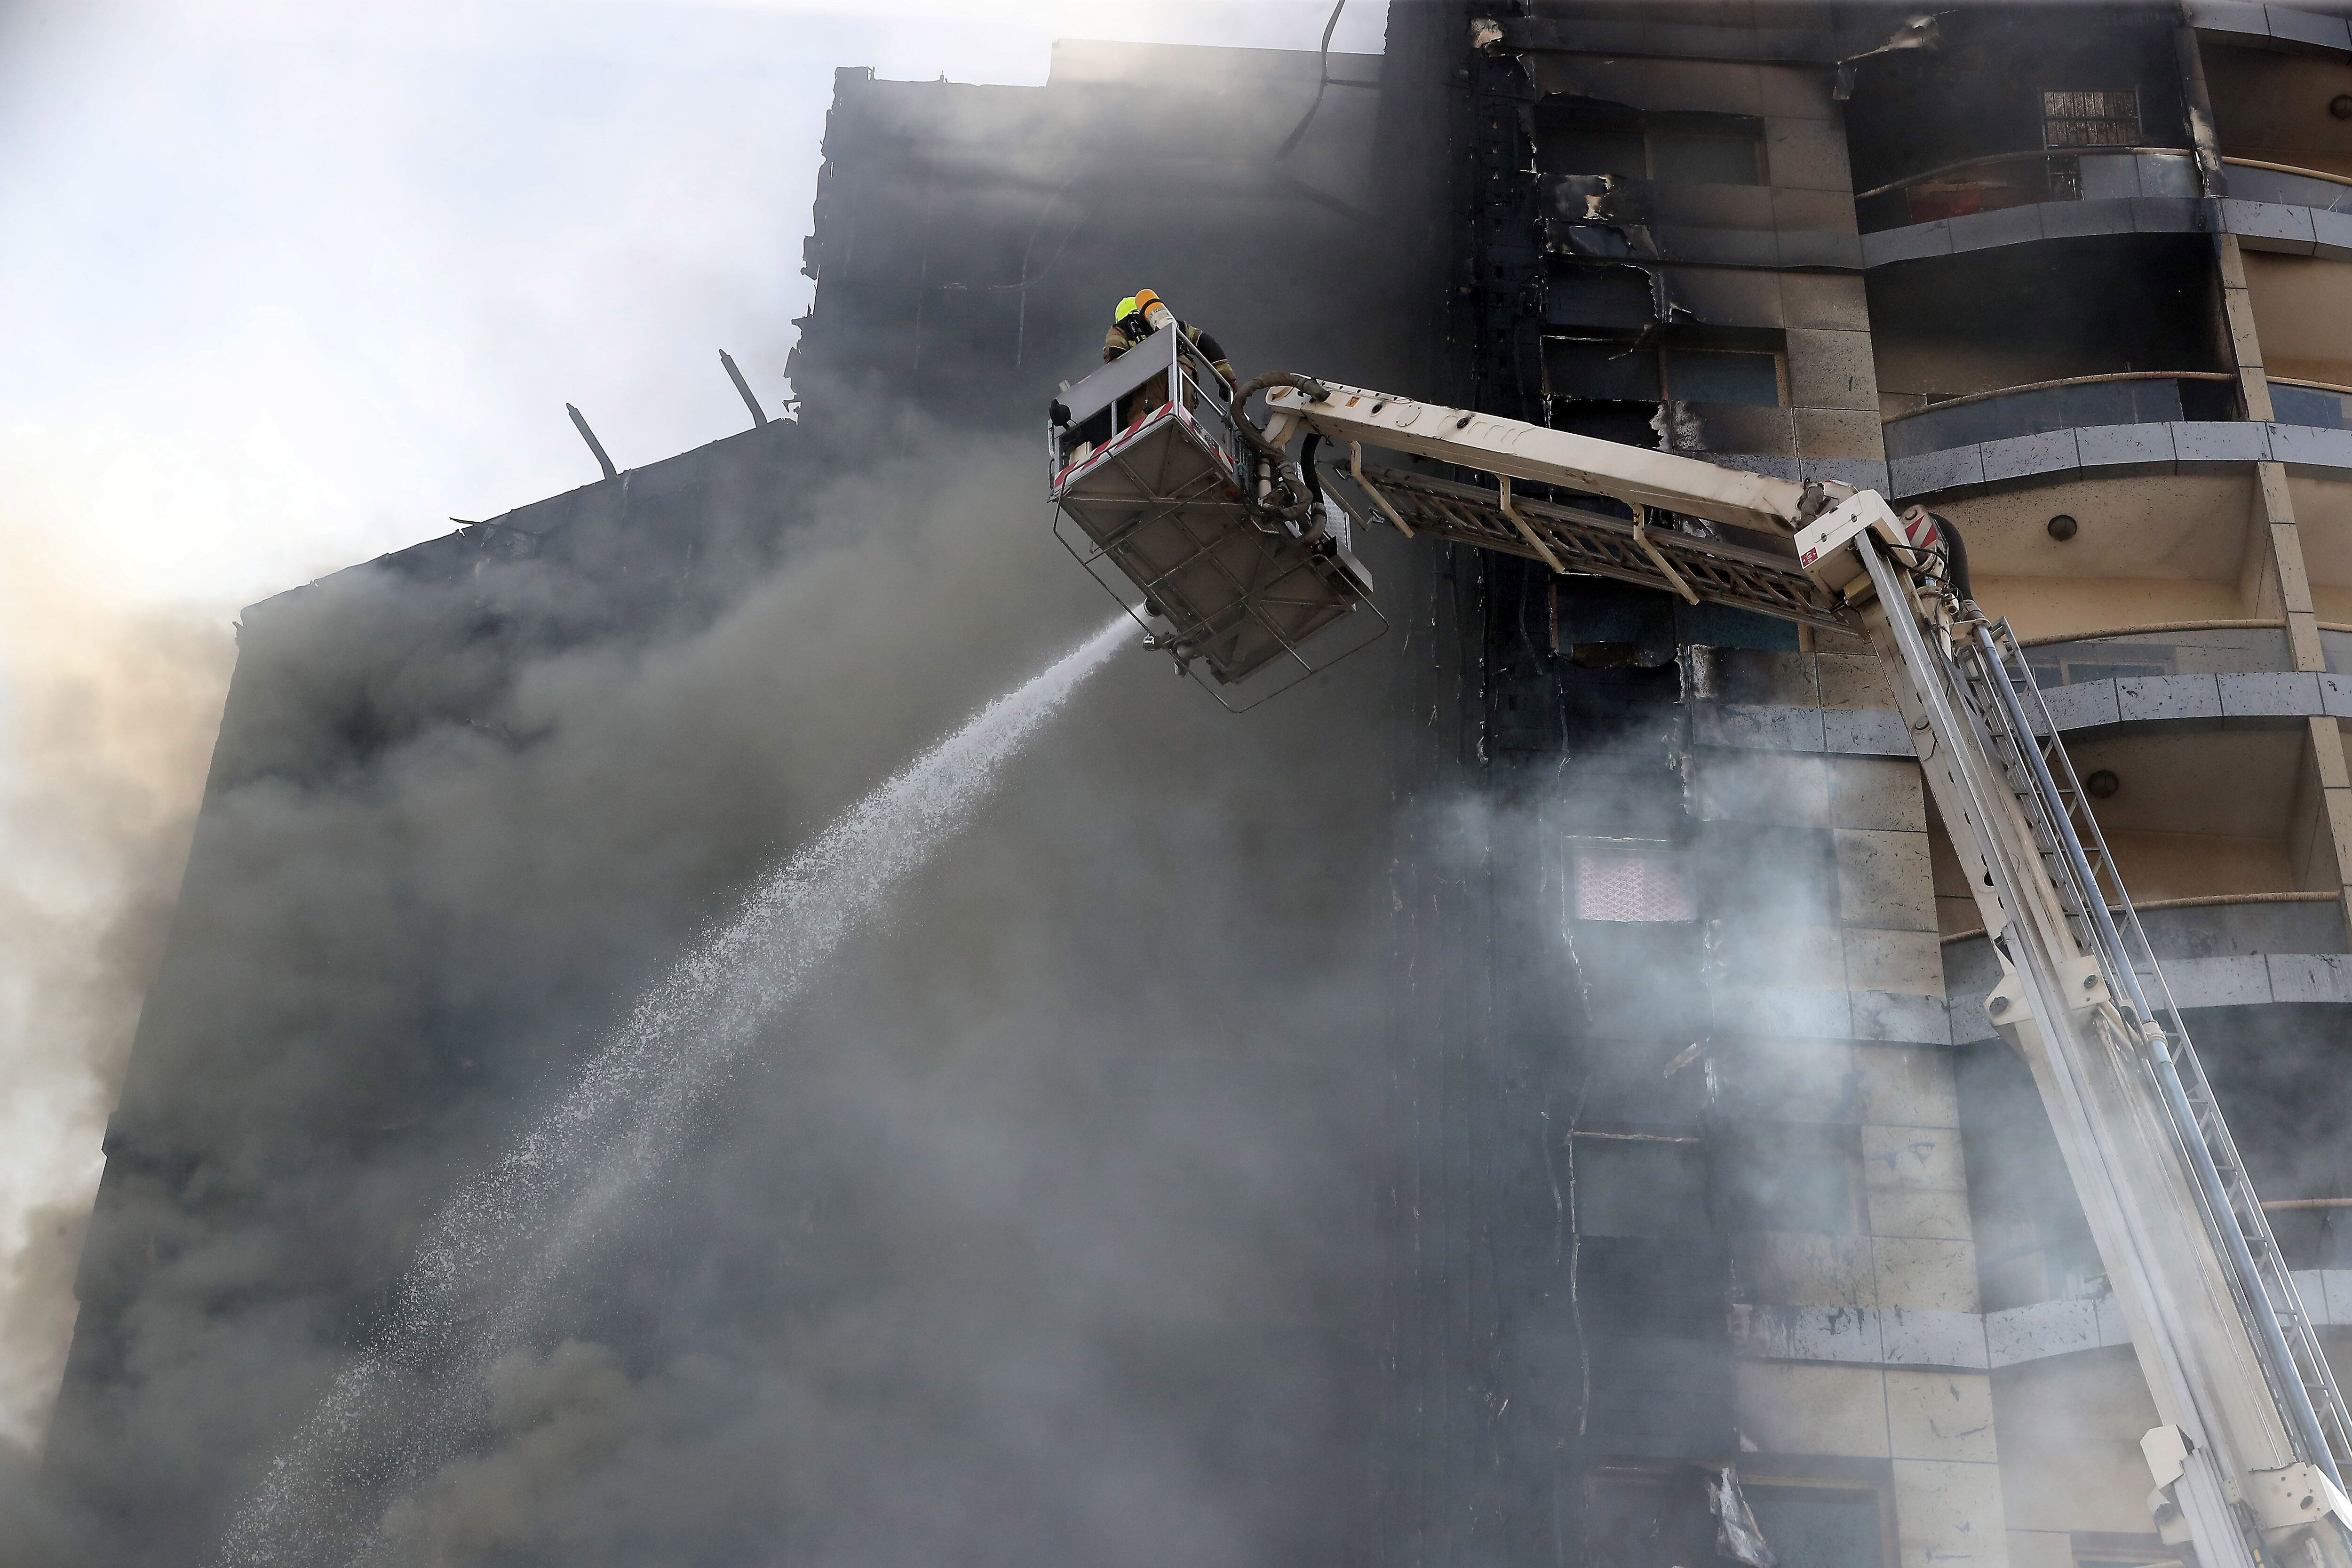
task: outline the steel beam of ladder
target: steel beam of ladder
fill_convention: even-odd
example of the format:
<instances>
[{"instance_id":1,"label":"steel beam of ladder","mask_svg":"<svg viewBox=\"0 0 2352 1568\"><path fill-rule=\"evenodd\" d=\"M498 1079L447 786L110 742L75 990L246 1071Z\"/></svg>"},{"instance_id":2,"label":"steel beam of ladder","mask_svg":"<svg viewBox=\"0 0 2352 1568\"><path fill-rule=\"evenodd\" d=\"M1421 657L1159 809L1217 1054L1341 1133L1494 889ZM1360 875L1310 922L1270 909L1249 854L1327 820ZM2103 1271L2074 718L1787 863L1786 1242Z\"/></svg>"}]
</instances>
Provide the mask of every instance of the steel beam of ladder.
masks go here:
<instances>
[{"instance_id":1,"label":"steel beam of ladder","mask_svg":"<svg viewBox=\"0 0 2352 1568\"><path fill-rule=\"evenodd\" d=\"M1370 468L1363 473L1365 488L1394 509L1414 533L1545 563L1568 574L1605 577L1830 630L1858 632L1858 619L1803 571L1792 553L1785 556L1717 539L1686 533L1663 523L1638 530L1633 521L1581 507L1517 496L1506 512L1504 498L1496 490L1395 469Z\"/></svg>"},{"instance_id":2,"label":"steel beam of ladder","mask_svg":"<svg viewBox=\"0 0 2352 1568\"><path fill-rule=\"evenodd\" d=\"M2352 1419L2167 984L2023 653L2006 620L1975 626L1973 639L1955 647L1957 669L2036 835L2043 863L2084 950L2098 958L2112 995L2129 1002L2140 1025L2154 1026L2147 1065L2186 1163L2200 1173L2206 1221L2234 1266L2238 1295L2261 1349L2273 1394L2291 1415L2305 1457L2338 1481L2352 1455Z\"/></svg>"}]
</instances>

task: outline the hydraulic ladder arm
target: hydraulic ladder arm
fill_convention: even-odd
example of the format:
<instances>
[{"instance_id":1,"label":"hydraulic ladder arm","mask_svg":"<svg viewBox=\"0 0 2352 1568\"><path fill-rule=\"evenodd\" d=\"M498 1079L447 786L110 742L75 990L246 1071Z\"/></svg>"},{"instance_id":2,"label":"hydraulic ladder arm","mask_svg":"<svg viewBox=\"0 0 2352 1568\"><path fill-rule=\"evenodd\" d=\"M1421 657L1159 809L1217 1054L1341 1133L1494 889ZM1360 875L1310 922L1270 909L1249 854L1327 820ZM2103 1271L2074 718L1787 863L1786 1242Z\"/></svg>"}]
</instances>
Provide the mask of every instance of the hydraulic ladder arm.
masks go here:
<instances>
[{"instance_id":1,"label":"hydraulic ladder arm","mask_svg":"<svg viewBox=\"0 0 2352 1568\"><path fill-rule=\"evenodd\" d=\"M1995 1026L2032 1068L2163 1423L2142 1439L2156 1486L2149 1506L2167 1541L2193 1542L2203 1568L2255 1568L2266 1559L2342 1568L2352 1563L2352 1515L2339 1466L2352 1456L2352 1421L2026 661L2006 623L1991 621L1958 590L1937 521L1916 509L1900 517L1875 493L1808 487L1483 415L1332 385L1323 396L1285 386L1269 395L1269 436L1278 441L1298 428L1348 447L1354 468L1370 444L1496 475L1504 482L1492 503L1531 544L1530 510L1553 513L1552 531L1591 533L1607 524L1633 537L1659 587L1805 621L1832 608L1877 651L2005 974L1986 1005ZM1694 560L1679 570L1660 542L1700 561L1715 552L1680 530L1649 528L1652 510L1714 523L1716 535L1793 534L1778 572L1809 581L1817 597L1776 607L1755 591L1720 593ZM1632 510L1632 522L1511 501L1508 481L1538 482L1607 497ZM1391 481L1423 520L1480 510L1413 474ZM1396 504L1368 474L1362 486L1383 512ZM1611 574L1641 580L1640 562ZM1741 552L1750 575L1768 572ZM1461 521L1431 529L1461 536Z\"/></svg>"},{"instance_id":2,"label":"hydraulic ladder arm","mask_svg":"<svg viewBox=\"0 0 2352 1568\"><path fill-rule=\"evenodd\" d=\"M2011 633L1958 593L1937 522L1916 510L1899 517L1878 494L1803 486L1484 415L1332 385L1322 397L1286 386L1270 395L1269 436L1278 441L1297 428L1347 446L1356 469L1371 444L1492 474L1504 481L1491 504L1532 544L1531 510L1549 514L1553 532L1628 532L1662 588L1806 621L1831 608L1867 637L1883 661L1939 811L1961 859L2006 978L1986 1004L1994 1025L2032 1068L2163 1423L2142 1439L2156 1486L2150 1508L2166 1540L2194 1542L2202 1568L2253 1568L2268 1560L2352 1565L2352 1515L2338 1466L2352 1454L2352 1422L2029 668ZM1717 552L1678 529L1648 527L1653 510L1705 520L1717 535L1794 534L1778 572L1811 583L1811 600L1791 585L1779 608L1754 589L1719 593L1699 563ZM1607 496L1633 511L1632 522L1512 502L1512 479ZM1391 481L1425 520L1478 510L1415 475ZM1362 486L1383 512L1395 503L1367 474ZM1768 573L1743 550L1738 563L1753 576ZM1640 560L1611 574L1641 579ZM1680 571L1660 541L1687 559Z\"/></svg>"},{"instance_id":3,"label":"hydraulic ladder arm","mask_svg":"<svg viewBox=\"0 0 2352 1568\"><path fill-rule=\"evenodd\" d=\"M1937 520L1843 486L1804 485L1375 391L1290 378L1267 395L1268 420L1244 436L1262 496L1284 465L1320 498L1316 446L1331 444L1361 495L1345 509L1359 521L1542 561L1553 571L1601 575L1867 637L1879 656L2005 974L1985 1005L1995 1026L2032 1069L2162 1422L2141 1441L2152 1471L2151 1513L2167 1542L2193 1543L2200 1568L2352 1568L2352 1514L2340 1468L2352 1460L2352 1421L2017 640L1969 600ZM1365 447L1401 452L1496 478L1496 489L1364 462ZM1575 494L1528 498L1514 483ZM1630 517L1591 507L1591 495L1617 503ZM1286 454L1300 436L1314 438L1300 459Z\"/></svg>"}]
</instances>

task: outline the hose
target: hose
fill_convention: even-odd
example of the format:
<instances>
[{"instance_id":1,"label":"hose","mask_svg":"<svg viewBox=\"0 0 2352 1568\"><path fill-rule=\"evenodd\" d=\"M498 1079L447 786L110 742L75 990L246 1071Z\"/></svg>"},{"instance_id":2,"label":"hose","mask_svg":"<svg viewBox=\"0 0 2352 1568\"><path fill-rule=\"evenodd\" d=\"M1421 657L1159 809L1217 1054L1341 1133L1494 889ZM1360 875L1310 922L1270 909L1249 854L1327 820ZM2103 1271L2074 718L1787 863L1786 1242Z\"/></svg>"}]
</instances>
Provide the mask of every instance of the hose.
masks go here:
<instances>
[{"instance_id":1,"label":"hose","mask_svg":"<svg viewBox=\"0 0 2352 1568\"><path fill-rule=\"evenodd\" d=\"M1938 514L1929 513L1930 519L1936 525L1948 553L1947 570L1950 587L1961 603L1973 602L1967 548L1959 532L1949 520Z\"/></svg>"},{"instance_id":2,"label":"hose","mask_svg":"<svg viewBox=\"0 0 2352 1568\"><path fill-rule=\"evenodd\" d=\"M1328 400L1331 395L1328 386L1312 377L1295 373L1278 372L1265 372L1235 391L1232 405L1237 415L1244 415L1248 399L1257 393L1278 385L1288 386L1306 394L1310 401L1319 402ZM1240 422L1247 426L1245 418Z\"/></svg>"},{"instance_id":3,"label":"hose","mask_svg":"<svg viewBox=\"0 0 2352 1568\"><path fill-rule=\"evenodd\" d=\"M1232 400L1233 426L1257 454L1265 460L1293 498L1289 502L1270 508L1276 516L1293 520L1306 515L1314 500L1319 499L1319 488L1301 474L1296 486L1291 480L1297 468L1282 448L1268 440L1247 416L1246 403L1255 394L1276 386L1289 386L1303 393L1312 401L1324 401L1331 395L1328 387L1314 378L1291 372L1265 372L1239 388ZM1302 489L1309 493L1302 497L1298 492Z\"/></svg>"}]
</instances>

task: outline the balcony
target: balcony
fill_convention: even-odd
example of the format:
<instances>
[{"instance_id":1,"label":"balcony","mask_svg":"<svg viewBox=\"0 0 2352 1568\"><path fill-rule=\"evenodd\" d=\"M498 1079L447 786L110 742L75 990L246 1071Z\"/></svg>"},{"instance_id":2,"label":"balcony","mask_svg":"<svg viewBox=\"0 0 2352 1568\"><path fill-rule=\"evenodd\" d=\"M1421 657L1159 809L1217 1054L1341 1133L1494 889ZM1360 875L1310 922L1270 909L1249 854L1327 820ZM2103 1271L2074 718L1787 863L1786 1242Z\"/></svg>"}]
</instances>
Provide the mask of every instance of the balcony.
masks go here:
<instances>
[{"instance_id":1,"label":"balcony","mask_svg":"<svg viewBox=\"0 0 2352 1568\"><path fill-rule=\"evenodd\" d=\"M1948 397L1883 417L1884 445L1896 497L1967 493L2017 482L2054 483L2102 474L2217 472L2232 466L2275 460L2300 475L2340 483L2352 476L2352 385L2274 375L2269 379L2273 412L2270 421L2248 421L2242 412L2233 376L2216 371L2178 371L2081 376ZM2312 522L2333 521L2335 509L2316 500Z\"/></svg>"},{"instance_id":2,"label":"balcony","mask_svg":"<svg viewBox=\"0 0 2352 1568\"><path fill-rule=\"evenodd\" d=\"M2179 900L2137 904L2140 919L2168 984L2183 1008L2352 1001L2352 962L2347 962L2342 899L2333 890ZM1993 1037L1982 1001L2000 981L2000 965L1979 930L1945 938L1944 968L1956 1045Z\"/></svg>"},{"instance_id":3,"label":"balcony","mask_svg":"<svg viewBox=\"0 0 2352 1568\"><path fill-rule=\"evenodd\" d=\"M2332 211L2352 211L2352 178L2289 165L2248 159L2225 157L2229 200Z\"/></svg>"},{"instance_id":4,"label":"balcony","mask_svg":"<svg viewBox=\"0 0 2352 1568\"><path fill-rule=\"evenodd\" d=\"M2333 430L2352 429L2352 389L2324 383L2273 377L2269 378L2275 422L2282 425Z\"/></svg>"},{"instance_id":5,"label":"balcony","mask_svg":"<svg viewBox=\"0 0 2352 1568\"><path fill-rule=\"evenodd\" d=\"M2095 637L2034 642L2026 647L2026 656L2036 679L2044 689L2110 680L2188 676L2281 673L2294 669L2286 632L2277 625L2157 626ZM2352 633L2340 636L2346 656L2352 658Z\"/></svg>"},{"instance_id":6,"label":"balcony","mask_svg":"<svg viewBox=\"0 0 2352 1568\"><path fill-rule=\"evenodd\" d=\"M2030 205L2146 199L2194 200L2202 195L2193 154L2180 149L2131 148L2096 153L2036 151L1992 155L1948 165L1857 195L1855 212L1864 235L1981 216Z\"/></svg>"},{"instance_id":7,"label":"balcony","mask_svg":"<svg viewBox=\"0 0 2352 1568\"><path fill-rule=\"evenodd\" d=\"M2066 378L1951 398L1885 420L1885 450L1890 461L2022 437L2095 427L2226 421L2237 416L2232 378L2223 372L2150 372Z\"/></svg>"}]
</instances>

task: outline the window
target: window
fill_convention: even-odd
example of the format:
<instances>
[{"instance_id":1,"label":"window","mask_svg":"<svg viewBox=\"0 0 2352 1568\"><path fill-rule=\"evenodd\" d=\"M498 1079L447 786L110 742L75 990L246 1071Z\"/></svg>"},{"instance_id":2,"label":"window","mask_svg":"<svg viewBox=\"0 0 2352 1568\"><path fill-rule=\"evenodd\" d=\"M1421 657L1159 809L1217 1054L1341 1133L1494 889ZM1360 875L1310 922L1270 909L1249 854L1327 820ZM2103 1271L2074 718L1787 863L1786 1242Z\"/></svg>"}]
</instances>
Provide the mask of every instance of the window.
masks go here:
<instances>
[{"instance_id":1,"label":"window","mask_svg":"<svg viewBox=\"0 0 2352 1568\"><path fill-rule=\"evenodd\" d=\"M1584 401L1657 403L1670 399L1685 403L1777 407L1782 404L1780 358L1777 353L1669 347L1662 350L1636 346L1623 340L1553 337L1544 341L1545 387L1549 396Z\"/></svg>"},{"instance_id":2,"label":"window","mask_svg":"<svg viewBox=\"0 0 2352 1568\"><path fill-rule=\"evenodd\" d=\"M1759 185L1766 183L1759 123L1743 117L1716 114L1662 116L1644 124L1599 122L1588 120L1545 121L1544 110L1538 110L1538 165L1547 175L1606 174L1621 182L1654 181L1665 184Z\"/></svg>"},{"instance_id":3,"label":"window","mask_svg":"<svg viewBox=\"0 0 2352 1568\"><path fill-rule=\"evenodd\" d=\"M1593 1549L1592 1561L1601 1568L1694 1568L1716 1563L1715 1521L1707 1508L1704 1486L1696 1468L1665 1474L1604 1473L1589 1478L1590 1511L1588 1528Z\"/></svg>"},{"instance_id":4,"label":"window","mask_svg":"<svg viewBox=\"0 0 2352 1568\"><path fill-rule=\"evenodd\" d=\"M1806 1568L1884 1568L1885 1549L1878 1493L1869 1489L1821 1485L1778 1485L1749 1479L1742 1489L1761 1533L1781 1563Z\"/></svg>"},{"instance_id":5,"label":"window","mask_svg":"<svg viewBox=\"0 0 2352 1568\"><path fill-rule=\"evenodd\" d=\"M2078 1568L2179 1568L2181 1560L2176 1550L2163 1545L2158 1537L2076 1531L2073 1536L2074 1560Z\"/></svg>"},{"instance_id":6,"label":"window","mask_svg":"<svg viewBox=\"0 0 2352 1568\"><path fill-rule=\"evenodd\" d=\"M1664 1135L1580 1131L1571 1134L1577 1234L1588 1237L1696 1238L1713 1233L1707 1205L1706 1145L1698 1139Z\"/></svg>"},{"instance_id":7,"label":"window","mask_svg":"<svg viewBox=\"0 0 2352 1568\"><path fill-rule=\"evenodd\" d=\"M1715 1185L1718 1209L1727 1230L1852 1234L1859 1228L1859 1140L1852 1127L1793 1123L1748 1123L1718 1142Z\"/></svg>"},{"instance_id":8,"label":"window","mask_svg":"<svg viewBox=\"0 0 2352 1568\"><path fill-rule=\"evenodd\" d=\"M1663 396L1660 371L1656 352L1621 341L1550 338L1544 342L1544 361L1548 390L1554 396L1596 401L1659 402Z\"/></svg>"},{"instance_id":9,"label":"window","mask_svg":"<svg viewBox=\"0 0 2352 1568\"><path fill-rule=\"evenodd\" d=\"M1669 349L1663 352L1663 368L1666 397L1680 402L1777 406L1781 403L1778 356L1769 353Z\"/></svg>"},{"instance_id":10,"label":"window","mask_svg":"<svg viewBox=\"0 0 2352 1568\"><path fill-rule=\"evenodd\" d=\"M2140 122L2136 89L2116 90L2053 90L2042 93L2046 148L2067 149L2134 146L2140 141Z\"/></svg>"},{"instance_id":11,"label":"window","mask_svg":"<svg viewBox=\"0 0 2352 1568\"><path fill-rule=\"evenodd\" d=\"M1648 178L1646 142L1643 132L1637 127L1610 128L1589 125L1570 125L1542 138L1538 161L1546 174L1607 175L1622 182L1638 182Z\"/></svg>"},{"instance_id":12,"label":"window","mask_svg":"<svg viewBox=\"0 0 2352 1568\"><path fill-rule=\"evenodd\" d=\"M1758 140L1751 131L1738 126L1665 126L1652 127L1647 135L1651 178L1663 183L1753 185L1761 184Z\"/></svg>"},{"instance_id":13,"label":"window","mask_svg":"<svg viewBox=\"0 0 2352 1568\"><path fill-rule=\"evenodd\" d=\"M1696 1466L1651 1473L1619 1471L1596 1474L1588 1480L1589 1524L1593 1563L1601 1568L1724 1568L1733 1558L1719 1549L1717 1522L1707 1503L1706 1471ZM1738 1478L1739 1489L1765 1543L1784 1568L1885 1568L1891 1555L1879 1490L1863 1484L1767 1479L1742 1472Z\"/></svg>"},{"instance_id":14,"label":"window","mask_svg":"<svg viewBox=\"0 0 2352 1568\"><path fill-rule=\"evenodd\" d=\"M1630 922L1680 922L1696 920L1695 904L1681 859L1665 850L1580 849L1573 855L1573 918L1587 921Z\"/></svg>"}]
</instances>

